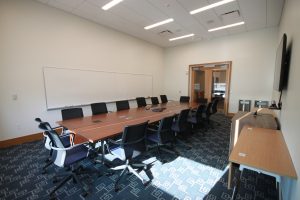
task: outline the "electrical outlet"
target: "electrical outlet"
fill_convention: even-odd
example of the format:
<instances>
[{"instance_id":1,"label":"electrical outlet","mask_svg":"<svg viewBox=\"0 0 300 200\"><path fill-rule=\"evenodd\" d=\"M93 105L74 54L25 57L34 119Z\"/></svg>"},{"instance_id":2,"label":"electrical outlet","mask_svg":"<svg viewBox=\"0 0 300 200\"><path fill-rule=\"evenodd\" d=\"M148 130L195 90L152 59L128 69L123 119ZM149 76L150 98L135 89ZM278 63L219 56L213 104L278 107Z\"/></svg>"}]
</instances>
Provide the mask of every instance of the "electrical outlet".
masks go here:
<instances>
[{"instance_id":1,"label":"electrical outlet","mask_svg":"<svg viewBox=\"0 0 300 200\"><path fill-rule=\"evenodd\" d=\"M12 96L12 100L16 101L18 99L18 95L17 94L13 94Z\"/></svg>"}]
</instances>

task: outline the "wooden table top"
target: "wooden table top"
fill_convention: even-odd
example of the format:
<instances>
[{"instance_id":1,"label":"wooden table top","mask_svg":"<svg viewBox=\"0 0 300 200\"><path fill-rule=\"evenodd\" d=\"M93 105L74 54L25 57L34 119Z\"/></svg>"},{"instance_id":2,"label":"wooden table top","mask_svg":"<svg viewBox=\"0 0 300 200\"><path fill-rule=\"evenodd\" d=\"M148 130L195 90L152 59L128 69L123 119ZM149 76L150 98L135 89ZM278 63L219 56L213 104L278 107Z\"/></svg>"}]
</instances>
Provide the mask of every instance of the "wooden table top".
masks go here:
<instances>
[{"instance_id":1,"label":"wooden table top","mask_svg":"<svg viewBox=\"0 0 300 200\"><path fill-rule=\"evenodd\" d=\"M144 122L149 120L150 124L152 122L158 121L163 118L171 115L178 114L181 110L189 108L193 108L197 107L197 104L193 103L168 102L168 103L156 105L157 106L148 106L145 108L132 108L128 110L119 111L105 114L90 116L68 120L58 121L58 124L65 127L86 138L91 142L94 142L111 137L120 133L121 133L126 125L132 125ZM153 112L152 109L155 108L166 108L161 112Z\"/></svg>"},{"instance_id":2,"label":"wooden table top","mask_svg":"<svg viewBox=\"0 0 300 200\"><path fill-rule=\"evenodd\" d=\"M238 140L230 155L229 160L231 162L244 165L262 170L280 175L289 177L294 178L298 178L291 158L287 147L281 131L277 130L253 127L245 125L242 130Z\"/></svg>"}]
</instances>

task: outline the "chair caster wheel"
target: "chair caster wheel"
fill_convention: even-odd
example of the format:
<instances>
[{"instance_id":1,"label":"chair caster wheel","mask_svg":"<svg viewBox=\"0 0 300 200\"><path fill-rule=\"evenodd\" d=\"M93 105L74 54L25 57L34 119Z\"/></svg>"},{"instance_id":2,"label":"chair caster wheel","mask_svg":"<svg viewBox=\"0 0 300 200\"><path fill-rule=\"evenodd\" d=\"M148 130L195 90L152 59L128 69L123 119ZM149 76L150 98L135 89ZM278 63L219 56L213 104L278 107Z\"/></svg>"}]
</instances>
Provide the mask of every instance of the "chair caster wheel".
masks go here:
<instances>
[{"instance_id":1,"label":"chair caster wheel","mask_svg":"<svg viewBox=\"0 0 300 200\"><path fill-rule=\"evenodd\" d=\"M82 193L83 198L84 197L87 197L88 196L88 192L86 192Z\"/></svg>"},{"instance_id":2,"label":"chair caster wheel","mask_svg":"<svg viewBox=\"0 0 300 200\"><path fill-rule=\"evenodd\" d=\"M121 189L119 187L115 187L115 192L117 192Z\"/></svg>"},{"instance_id":3,"label":"chair caster wheel","mask_svg":"<svg viewBox=\"0 0 300 200\"><path fill-rule=\"evenodd\" d=\"M55 194L51 195L49 199L52 200L57 200L56 196L54 195Z\"/></svg>"},{"instance_id":4,"label":"chair caster wheel","mask_svg":"<svg viewBox=\"0 0 300 200\"><path fill-rule=\"evenodd\" d=\"M52 180L53 183L58 183L58 179L57 178L53 178L53 182Z\"/></svg>"},{"instance_id":5,"label":"chair caster wheel","mask_svg":"<svg viewBox=\"0 0 300 200\"><path fill-rule=\"evenodd\" d=\"M150 180L148 181L143 182L143 184L146 188L147 185L149 185L150 182L152 182Z\"/></svg>"}]
</instances>

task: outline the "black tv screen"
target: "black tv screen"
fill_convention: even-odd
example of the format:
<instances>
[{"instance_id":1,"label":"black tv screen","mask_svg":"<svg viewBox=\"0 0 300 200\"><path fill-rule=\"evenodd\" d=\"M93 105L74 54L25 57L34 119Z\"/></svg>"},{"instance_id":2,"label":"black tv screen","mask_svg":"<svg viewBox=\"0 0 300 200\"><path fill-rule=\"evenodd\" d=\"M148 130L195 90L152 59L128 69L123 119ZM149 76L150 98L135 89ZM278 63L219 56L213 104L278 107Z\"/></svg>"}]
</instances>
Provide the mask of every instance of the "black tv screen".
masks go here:
<instances>
[{"instance_id":1,"label":"black tv screen","mask_svg":"<svg viewBox=\"0 0 300 200\"><path fill-rule=\"evenodd\" d=\"M273 89L277 91L281 91L283 89L284 83L284 76L286 69L286 48L287 38L286 34L283 34L283 36L281 40L277 49L276 55L275 66L274 80Z\"/></svg>"}]
</instances>

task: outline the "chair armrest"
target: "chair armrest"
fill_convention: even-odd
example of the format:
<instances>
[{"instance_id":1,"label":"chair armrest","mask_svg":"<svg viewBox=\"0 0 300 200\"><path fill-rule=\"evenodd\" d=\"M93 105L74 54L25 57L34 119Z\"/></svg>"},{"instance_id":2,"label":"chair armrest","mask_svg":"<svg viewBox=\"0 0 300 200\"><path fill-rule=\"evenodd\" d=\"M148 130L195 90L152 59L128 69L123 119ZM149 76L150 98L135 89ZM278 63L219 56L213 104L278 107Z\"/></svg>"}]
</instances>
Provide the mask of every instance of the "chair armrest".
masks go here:
<instances>
[{"instance_id":1,"label":"chair armrest","mask_svg":"<svg viewBox=\"0 0 300 200\"><path fill-rule=\"evenodd\" d=\"M52 146L51 142L50 145L51 149L59 151L67 151L77 147L78 146L86 144L87 143L83 143L79 144L64 148L60 148Z\"/></svg>"},{"instance_id":2,"label":"chair armrest","mask_svg":"<svg viewBox=\"0 0 300 200\"><path fill-rule=\"evenodd\" d=\"M107 142L109 142L113 144L120 145L122 144L121 140L116 141L111 139L107 139Z\"/></svg>"},{"instance_id":3,"label":"chair armrest","mask_svg":"<svg viewBox=\"0 0 300 200\"><path fill-rule=\"evenodd\" d=\"M159 130L151 128L147 128L148 132L149 131L157 132Z\"/></svg>"}]
</instances>

